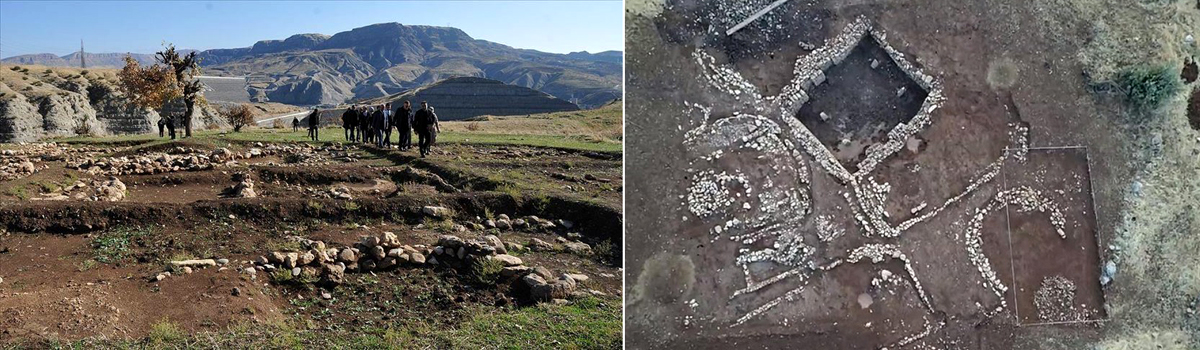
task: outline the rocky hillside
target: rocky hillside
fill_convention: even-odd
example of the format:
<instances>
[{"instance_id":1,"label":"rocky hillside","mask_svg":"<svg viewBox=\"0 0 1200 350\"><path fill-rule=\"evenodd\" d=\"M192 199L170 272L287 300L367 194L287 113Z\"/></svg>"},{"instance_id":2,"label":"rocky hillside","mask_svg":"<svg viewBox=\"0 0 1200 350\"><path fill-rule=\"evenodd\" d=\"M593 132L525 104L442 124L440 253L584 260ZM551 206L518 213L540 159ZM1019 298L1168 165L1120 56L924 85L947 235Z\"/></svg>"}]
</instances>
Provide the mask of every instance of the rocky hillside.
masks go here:
<instances>
[{"instance_id":1,"label":"rocky hillside","mask_svg":"<svg viewBox=\"0 0 1200 350\"><path fill-rule=\"evenodd\" d=\"M51 137L66 137L71 136L146 133L154 131L160 116L154 111L129 105L115 85L117 71L113 69L48 68L44 66L0 65L0 142L26 142ZM197 110L198 115L194 120L196 129L228 127L227 123L219 118L212 107L204 107Z\"/></svg>"},{"instance_id":2,"label":"rocky hillside","mask_svg":"<svg viewBox=\"0 0 1200 350\"><path fill-rule=\"evenodd\" d=\"M553 112L579 110L576 105L535 90L488 79L469 77L459 77L445 80L407 92L361 101L365 104L380 104L390 102L395 109L405 100L412 101L414 109L420 109L420 101L427 101L435 110L440 120L459 120L484 115L524 115Z\"/></svg>"},{"instance_id":3,"label":"rocky hillside","mask_svg":"<svg viewBox=\"0 0 1200 350\"><path fill-rule=\"evenodd\" d=\"M621 96L621 52L611 51L595 54L580 52L563 55L520 49L473 38L457 28L426 26L408 26L397 23L381 23L327 36L319 34L299 34L286 39L261 41L248 48L209 50L200 53L206 74L249 76L251 99L303 105L336 104L351 100L386 96L454 77L480 77L538 90L586 108L599 106Z\"/></svg>"}]
</instances>

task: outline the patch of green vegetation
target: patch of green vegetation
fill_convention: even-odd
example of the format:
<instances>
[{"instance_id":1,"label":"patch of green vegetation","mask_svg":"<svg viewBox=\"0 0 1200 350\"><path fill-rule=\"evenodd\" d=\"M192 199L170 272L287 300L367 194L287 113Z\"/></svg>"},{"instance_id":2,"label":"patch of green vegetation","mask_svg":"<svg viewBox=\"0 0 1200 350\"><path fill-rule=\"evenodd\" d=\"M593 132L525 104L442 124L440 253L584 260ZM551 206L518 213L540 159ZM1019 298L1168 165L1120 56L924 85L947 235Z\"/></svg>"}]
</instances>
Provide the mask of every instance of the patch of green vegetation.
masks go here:
<instances>
[{"instance_id":1,"label":"patch of green vegetation","mask_svg":"<svg viewBox=\"0 0 1200 350\"><path fill-rule=\"evenodd\" d=\"M1116 82L1121 91L1125 94L1127 101L1134 107L1144 111L1154 110L1181 91L1183 85L1178 75L1170 65L1138 65L1126 68L1117 73Z\"/></svg>"},{"instance_id":2,"label":"patch of green vegetation","mask_svg":"<svg viewBox=\"0 0 1200 350\"><path fill-rule=\"evenodd\" d=\"M92 243L94 258L97 262L108 264L118 264L123 262L132 256L135 243L139 238L150 235L150 230L143 228L136 229L125 227L121 227L104 232L99 236L93 239Z\"/></svg>"},{"instance_id":3,"label":"patch of green vegetation","mask_svg":"<svg viewBox=\"0 0 1200 350\"><path fill-rule=\"evenodd\" d=\"M96 260L92 259L87 259L77 264L78 271L82 272L87 271L93 268L98 264Z\"/></svg>"},{"instance_id":4,"label":"patch of green vegetation","mask_svg":"<svg viewBox=\"0 0 1200 350\"><path fill-rule=\"evenodd\" d=\"M453 231L454 222L450 218L438 219L426 217L422 219L422 223L428 228L439 232L448 233Z\"/></svg>"},{"instance_id":5,"label":"patch of green vegetation","mask_svg":"<svg viewBox=\"0 0 1200 350\"><path fill-rule=\"evenodd\" d=\"M151 329L149 334L147 337L148 342L155 345L162 345L180 342L185 339L185 335L181 329L175 324L166 319L164 319L151 325Z\"/></svg>"},{"instance_id":6,"label":"patch of green vegetation","mask_svg":"<svg viewBox=\"0 0 1200 350\"><path fill-rule=\"evenodd\" d=\"M310 210L315 211L319 211L323 209L323 205L321 202L314 200L310 200L307 202L307 206Z\"/></svg>"},{"instance_id":7,"label":"patch of green vegetation","mask_svg":"<svg viewBox=\"0 0 1200 350\"><path fill-rule=\"evenodd\" d=\"M619 253L616 246L612 242L611 240L605 240L594 245L592 248L593 253L606 263L613 264L617 264L620 262L617 258Z\"/></svg>"},{"instance_id":8,"label":"patch of green vegetation","mask_svg":"<svg viewBox=\"0 0 1200 350\"><path fill-rule=\"evenodd\" d=\"M19 186L10 187L7 194L14 196L23 201L29 200L30 195L26 189L23 185L17 185Z\"/></svg>"},{"instance_id":9,"label":"patch of green vegetation","mask_svg":"<svg viewBox=\"0 0 1200 350\"><path fill-rule=\"evenodd\" d=\"M359 209L360 209L360 205L357 203L353 201L345 201L343 205L344 209L348 211L355 211Z\"/></svg>"},{"instance_id":10,"label":"patch of green vegetation","mask_svg":"<svg viewBox=\"0 0 1200 350\"><path fill-rule=\"evenodd\" d=\"M291 269L283 268L279 268L269 274L271 281L276 284L284 285L307 286L317 281L314 276L309 276L304 274L296 275L293 274Z\"/></svg>"},{"instance_id":11,"label":"patch of green vegetation","mask_svg":"<svg viewBox=\"0 0 1200 350\"><path fill-rule=\"evenodd\" d=\"M474 259L470 266L470 278L473 283L482 286L494 286L500 278L500 274L504 267L503 263L498 260L490 259Z\"/></svg>"}]
</instances>

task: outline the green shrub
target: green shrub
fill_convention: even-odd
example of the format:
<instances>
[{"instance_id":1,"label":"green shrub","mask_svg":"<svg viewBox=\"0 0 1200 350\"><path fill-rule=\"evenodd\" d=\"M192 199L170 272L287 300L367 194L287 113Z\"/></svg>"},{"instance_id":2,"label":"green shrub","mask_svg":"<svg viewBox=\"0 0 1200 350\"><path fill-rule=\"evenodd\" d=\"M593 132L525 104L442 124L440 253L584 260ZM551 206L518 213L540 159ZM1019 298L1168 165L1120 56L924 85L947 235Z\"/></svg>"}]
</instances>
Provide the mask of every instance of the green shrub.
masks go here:
<instances>
[{"instance_id":1,"label":"green shrub","mask_svg":"<svg viewBox=\"0 0 1200 350\"><path fill-rule=\"evenodd\" d=\"M499 279L504 266L501 261L492 259L479 258L472 261L470 269L470 275L472 282L481 285L495 285Z\"/></svg>"},{"instance_id":2,"label":"green shrub","mask_svg":"<svg viewBox=\"0 0 1200 350\"><path fill-rule=\"evenodd\" d=\"M1129 104L1143 111L1154 110L1181 90L1183 84L1170 65L1139 65L1125 68L1117 74L1116 82L1120 90L1124 93Z\"/></svg>"}]
</instances>

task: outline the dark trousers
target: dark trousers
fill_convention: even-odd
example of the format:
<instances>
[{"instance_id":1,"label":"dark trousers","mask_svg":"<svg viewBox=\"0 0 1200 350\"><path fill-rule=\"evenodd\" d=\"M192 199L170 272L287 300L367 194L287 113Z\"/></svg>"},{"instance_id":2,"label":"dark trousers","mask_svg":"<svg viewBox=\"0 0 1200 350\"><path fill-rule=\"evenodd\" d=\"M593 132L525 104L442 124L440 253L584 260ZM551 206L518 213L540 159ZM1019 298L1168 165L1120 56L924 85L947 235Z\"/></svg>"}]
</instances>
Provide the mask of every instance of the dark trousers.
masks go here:
<instances>
[{"instance_id":1,"label":"dark trousers","mask_svg":"<svg viewBox=\"0 0 1200 350\"><path fill-rule=\"evenodd\" d=\"M171 125L168 125L167 127L171 139L176 139L176 134L175 127Z\"/></svg>"},{"instance_id":2,"label":"dark trousers","mask_svg":"<svg viewBox=\"0 0 1200 350\"><path fill-rule=\"evenodd\" d=\"M314 126L310 126L309 131L309 135L312 141L318 141L319 137L318 136L319 128Z\"/></svg>"},{"instance_id":3,"label":"dark trousers","mask_svg":"<svg viewBox=\"0 0 1200 350\"><path fill-rule=\"evenodd\" d=\"M418 130L419 146L420 153L422 157L430 153L431 146L436 142L436 130Z\"/></svg>"},{"instance_id":4,"label":"dark trousers","mask_svg":"<svg viewBox=\"0 0 1200 350\"><path fill-rule=\"evenodd\" d=\"M390 147L391 145L390 138L391 140L391 133L392 127L388 126L390 127L385 128L383 134L383 139L382 143L384 147Z\"/></svg>"},{"instance_id":5,"label":"dark trousers","mask_svg":"<svg viewBox=\"0 0 1200 350\"><path fill-rule=\"evenodd\" d=\"M159 136L160 137L164 137L165 129L165 125L163 124L158 124Z\"/></svg>"},{"instance_id":6,"label":"dark trousers","mask_svg":"<svg viewBox=\"0 0 1200 350\"><path fill-rule=\"evenodd\" d=\"M346 141L353 142L356 136L353 127L344 127L345 137Z\"/></svg>"},{"instance_id":7,"label":"dark trousers","mask_svg":"<svg viewBox=\"0 0 1200 350\"><path fill-rule=\"evenodd\" d=\"M401 149L406 149L411 147L412 143L412 133L411 129L407 126L397 126L398 138L398 147Z\"/></svg>"}]
</instances>

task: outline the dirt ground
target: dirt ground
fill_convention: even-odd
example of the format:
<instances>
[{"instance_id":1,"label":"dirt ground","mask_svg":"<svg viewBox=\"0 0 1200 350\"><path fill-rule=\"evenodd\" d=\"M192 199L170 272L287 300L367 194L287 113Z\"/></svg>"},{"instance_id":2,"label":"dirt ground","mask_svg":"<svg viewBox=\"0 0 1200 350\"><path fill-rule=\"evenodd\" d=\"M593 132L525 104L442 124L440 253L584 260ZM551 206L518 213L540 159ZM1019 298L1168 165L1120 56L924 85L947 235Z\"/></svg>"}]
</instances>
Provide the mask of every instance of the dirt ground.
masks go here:
<instances>
[{"instance_id":1,"label":"dirt ground","mask_svg":"<svg viewBox=\"0 0 1200 350\"><path fill-rule=\"evenodd\" d=\"M912 1L833 1L785 2L772 16L727 37L723 32L730 13L715 12L709 3L688 1L640 1L627 12L628 147L627 230L627 338L632 348L732 347L795 348L809 345L840 349L879 348L921 332L924 321L936 328L904 348L995 349L1083 348L1100 343L1120 349L1128 332L1185 332L1172 315L1146 325L1137 311L1111 312L1113 305L1147 305L1152 296L1126 290L1140 283L1120 278L1106 288L1098 284L1102 264L1118 255L1117 229L1124 226L1128 190L1143 161L1137 140L1144 136L1121 122L1129 111L1120 100L1091 90L1086 72L1095 72L1080 55L1106 39L1092 33L1094 20L1080 13L1081 2ZM812 198L799 231L817 232L818 217L847 232L827 245L807 235L817 267L845 257L849 249L871 243L895 244L907 257L932 306L928 311L915 295L912 281L888 290L872 286L872 276L905 271L894 259L874 265L866 261L825 271L811 268L808 280L787 279L746 296L734 293L748 285L735 260L745 246L711 232L724 220L693 216L685 198L697 167L706 166L684 142L686 132L734 114L769 114L708 86L692 52L701 47L742 76L764 96L775 95L792 77L796 58L823 44L860 15L886 34L886 40L944 88L945 103L931 115L931 123L870 173L870 181L889 185L883 207L892 226L911 219L959 195L1010 148L1017 148L1010 140L1017 127L1028 127L1028 147L1085 146L1085 154L1051 156L1031 150L1025 164L1002 163L997 177L896 238L865 237L845 199L850 188L829 175L806 153L803 157L811 174L800 187ZM964 243L968 222L997 194L1021 184L1054 198L1064 215L1066 239L1057 237L1048 212L1018 213L1009 205L980 218L981 252L1008 290L998 297L987 289ZM872 79L829 73L800 111L800 120L828 147L850 133L853 149L869 148L877 129L854 135L855 128L823 130L814 117L821 111L875 105L860 98L886 82L838 91L841 86ZM1045 276L1064 275L1078 287L1074 299L1085 320L1110 320L1039 326L1032 300ZM1175 308L1200 294L1184 281L1162 284L1188 286L1171 295ZM886 131L912 114L877 113ZM1187 155L1196 145L1185 133L1176 147ZM740 325L737 320L765 304L770 309ZM768 1L743 1L725 5L762 8ZM1195 15L1192 7L1180 6L1176 18ZM843 163L860 155L855 151L846 156L829 147ZM1174 337L1159 344L1187 348ZM773 276L787 268L759 266ZM1195 217L1195 210L1181 205L1183 217ZM865 294L873 303L864 308L858 299ZM730 151L721 158L748 156ZM694 105L712 109L698 114ZM1181 112L1172 122L1186 121Z\"/></svg>"},{"instance_id":2,"label":"dirt ground","mask_svg":"<svg viewBox=\"0 0 1200 350\"><path fill-rule=\"evenodd\" d=\"M221 146L240 153L272 145L247 142L212 144L183 141L173 144L145 147L135 144L95 146L100 150L80 153L78 145L55 145L52 150L26 150L28 146L6 145L5 149L37 164L37 172L0 183L0 320L0 344L50 344L41 342L157 338L167 324L187 334L222 331L247 325L288 325L334 338L354 339L355 333L399 326L454 328L486 310L499 314L530 306L508 285L480 286L464 270L410 266L370 273L347 273L347 282L338 288L281 282L267 272L245 273L255 259L272 251L295 249L297 237L324 241L331 247L351 246L363 236L394 232L405 245L433 246L444 233L469 239L497 233L504 241L526 245L535 239L551 242L557 249L515 252L528 265L591 277L578 288L608 301L621 299L620 240L620 159L596 159L579 152L516 146L441 145L436 155L423 160L391 150L352 147L344 157L311 155L300 164L288 154L269 154L217 165L207 170L183 170L141 175L116 174L126 187L124 199L114 203L55 196L75 184L108 177L68 166L82 159L110 162L109 156L138 156L190 147L206 154ZM424 205L443 205L457 213L451 221L466 224L501 215L533 215L576 222L572 230L542 231L500 229L456 231L449 223L431 219L420 211ZM167 262L190 258L229 259L229 264L186 273ZM255 183L256 198L230 198L228 190L239 172ZM560 243L576 239L592 245L594 255L565 251ZM486 171L490 167L510 169L509 162L528 164L520 178ZM618 190L569 191L567 183L584 189L591 183L606 184ZM550 170L581 183L551 177ZM607 181L583 180L587 173ZM155 278L165 271L174 273L162 280Z\"/></svg>"}]
</instances>

